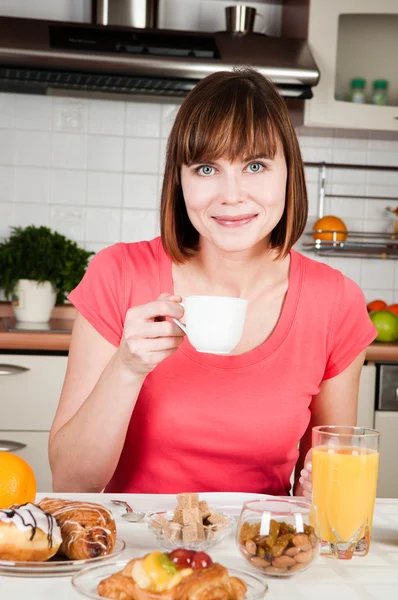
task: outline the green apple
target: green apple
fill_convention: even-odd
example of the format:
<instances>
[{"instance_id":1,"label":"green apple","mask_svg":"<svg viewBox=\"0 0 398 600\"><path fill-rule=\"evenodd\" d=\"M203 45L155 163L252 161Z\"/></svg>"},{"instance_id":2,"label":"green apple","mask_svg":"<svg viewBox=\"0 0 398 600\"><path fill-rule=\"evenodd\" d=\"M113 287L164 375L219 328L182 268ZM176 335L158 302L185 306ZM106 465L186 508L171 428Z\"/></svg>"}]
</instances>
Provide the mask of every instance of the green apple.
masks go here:
<instances>
[{"instance_id":1,"label":"green apple","mask_svg":"<svg viewBox=\"0 0 398 600\"><path fill-rule=\"evenodd\" d=\"M369 314L370 318L376 327L378 332L376 339L376 341L385 342L393 342L398 340L398 317L390 311L384 310L374 311Z\"/></svg>"}]
</instances>

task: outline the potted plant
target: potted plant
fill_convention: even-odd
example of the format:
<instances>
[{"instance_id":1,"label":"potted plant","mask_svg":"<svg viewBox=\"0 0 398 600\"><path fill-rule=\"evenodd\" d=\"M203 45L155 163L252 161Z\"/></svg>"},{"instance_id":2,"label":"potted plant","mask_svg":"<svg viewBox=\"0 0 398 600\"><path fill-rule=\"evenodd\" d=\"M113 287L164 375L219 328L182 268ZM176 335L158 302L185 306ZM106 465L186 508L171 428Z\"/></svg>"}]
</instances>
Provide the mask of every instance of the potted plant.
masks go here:
<instances>
[{"instance_id":1,"label":"potted plant","mask_svg":"<svg viewBox=\"0 0 398 600\"><path fill-rule=\"evenodd\" d=\"M24 228L14 227L9 238L0 244L0 286L3 290L7 299L11 299L16 319L20 321L41 322L47 322L50 318L55 303L64 303L67 294L79 283L85 272L90 257L93 253L80 248L77 244L64 236L43 226L29 226Z\"/></svg>"}]
</instances>

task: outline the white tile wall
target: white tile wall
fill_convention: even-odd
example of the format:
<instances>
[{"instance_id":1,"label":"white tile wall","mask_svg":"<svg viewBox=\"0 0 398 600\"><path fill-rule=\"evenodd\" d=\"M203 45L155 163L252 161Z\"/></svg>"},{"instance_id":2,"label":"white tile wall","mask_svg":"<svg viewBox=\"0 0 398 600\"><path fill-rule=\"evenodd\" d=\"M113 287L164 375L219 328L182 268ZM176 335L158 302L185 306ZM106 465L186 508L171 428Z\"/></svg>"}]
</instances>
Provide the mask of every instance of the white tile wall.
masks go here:
<instances>
[{"instance_id":1,"label":"white tile wall","mask_svg":"<svg viewBox=\"0 0 398 600\"><path fill-rule=\"evenodd\" d=\"M41 224L51 226L94 252L117 241L132 241L151 238L159 233L158 209L167 138L179 105L47 97L0 94L0 239L6 237L12 225ZM389 231L394 223L394 216L385 210L386 205L397 206L398 190L398 170L390 173L337 169L328 173L327 190L339 197L326 200L326 212L340 215L350 228L371 231ZM398 166L398 141L374 139L366 132L300 129L299 139L305 161L387 165ZM387 302L398 301L398 261L338 258L322 259L342 271L361 285L368 300L382 296ZM187 0L160 0L159 26L212 31L225 28L224 10L226 5L240 4L239 0L189 0L189 11L180 9ZM1 14L86 21L89 17L89 0L38 0L29 9L26 0L0 0ZM265 23L268 34L278 35L280 29L281 3L251 2L265 18L256 19L255 31L261 31ZM319 169L306 168L310 207L309 228L318 216ZM363 200L341 198L348 194L365 196ZM374 195L390 197L391 201L373 200Z\"/></svg>"}]
</instances>

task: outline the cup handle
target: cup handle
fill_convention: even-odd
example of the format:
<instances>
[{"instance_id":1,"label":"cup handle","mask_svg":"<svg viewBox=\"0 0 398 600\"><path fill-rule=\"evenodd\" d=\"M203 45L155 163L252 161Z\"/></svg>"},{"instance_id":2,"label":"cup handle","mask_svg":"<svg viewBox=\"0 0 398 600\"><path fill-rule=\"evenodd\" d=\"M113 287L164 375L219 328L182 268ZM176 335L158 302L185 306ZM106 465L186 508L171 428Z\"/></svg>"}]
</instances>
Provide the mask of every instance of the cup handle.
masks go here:
<instances>
[{"instance_id":1,"label":"cup handle","mask_svg":"<svg viewBox=\"0 0 398 600\"><path fill-rule=\"evenodd\" d=\"M185 325L178 320L179 319L172 318L172 319L181 330L186 334L187 334L187 330ZM183 302L178 303L184 308L185 308Z\"/></svg>"}]
</instances>

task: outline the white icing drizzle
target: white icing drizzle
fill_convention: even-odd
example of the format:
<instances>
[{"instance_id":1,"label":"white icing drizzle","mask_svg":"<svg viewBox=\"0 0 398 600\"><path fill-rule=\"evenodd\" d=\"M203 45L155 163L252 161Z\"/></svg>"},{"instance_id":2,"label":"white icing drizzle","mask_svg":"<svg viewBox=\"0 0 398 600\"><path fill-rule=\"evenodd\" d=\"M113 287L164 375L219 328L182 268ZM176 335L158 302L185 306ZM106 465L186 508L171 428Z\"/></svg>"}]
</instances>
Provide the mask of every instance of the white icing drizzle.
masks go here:
<instances>
[{"instance_id":1,"label":"white icing drizzle","mask_svg":"<svg viewBox=\"0 0 398 600\"><path fill-rule=\"evenodd\" d=\"M51 514L47 513L39 507L31 503L28 503L14 508L4 509L0 510L0 521L7 524L11 523L15 525L18 530L25 531L30 528L31 534L30 540L33 540L36 533L37 528L43 531L48 536L49 547L55 545L59 546L62 541L60 528L55 518Z\"/></svg>"},{"instance_id":2,"label":"white icing drizzle","mask_svg":"<svg viewBox=\"0 0 398 600\"><path fill-rule=\"evenodd\" d=\"M98 521L91 529L98 529L98 535L92 537L93 539L86 539L84 540L87 545L99 545L105 552L108 548L108 544L104 542L102 538L103 532L105 532L107 538L111 535L111 531L102 525L108 524L103 512L108 513L110 519L113 520L112 512L104 506L102 506L100 511L94 504L76 501L73 501L73 504L66 503L55 509L51 508L51 514L56 518L64 514L75 510L78 511L85 511L96 512L98 516ZM63 529L63 544L70 547L81 534L80 528L81 522L70 519L67 519L60 524ZM66 534L64 527L67 524L77 526Z\"/></svg>"}]
</instances>

